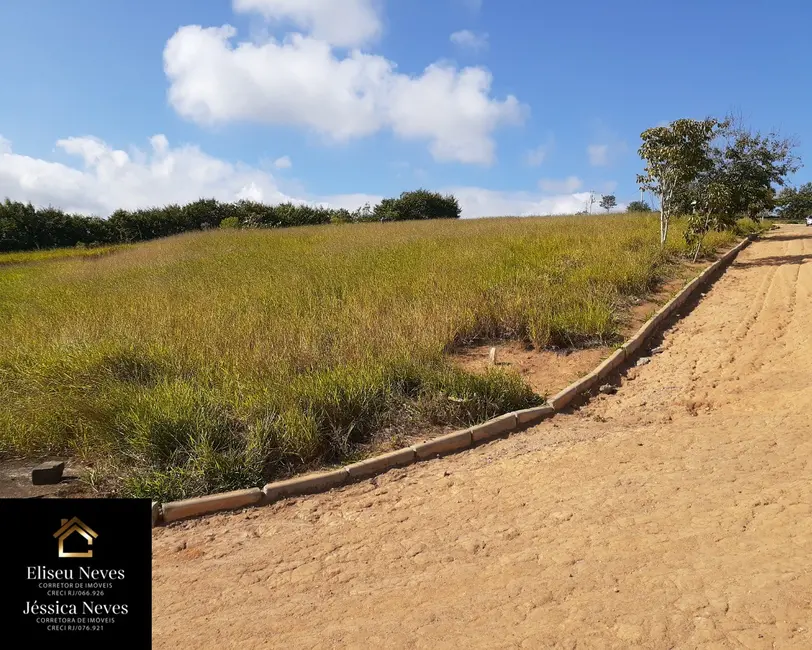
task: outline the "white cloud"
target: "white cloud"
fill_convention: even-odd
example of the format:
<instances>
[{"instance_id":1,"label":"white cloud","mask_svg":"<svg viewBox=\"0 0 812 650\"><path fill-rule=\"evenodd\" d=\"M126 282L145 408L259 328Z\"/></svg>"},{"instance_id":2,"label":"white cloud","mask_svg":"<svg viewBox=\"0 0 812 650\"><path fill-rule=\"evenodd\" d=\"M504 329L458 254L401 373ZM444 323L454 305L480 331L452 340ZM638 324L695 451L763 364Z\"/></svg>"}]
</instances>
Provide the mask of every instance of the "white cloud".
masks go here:
<instances>
[{"instance_id":1,"label":"white cloud","mask_svg":"<svg viewBox=\"0 0 812 650\"><path fill-rule=\"evenodd\" d=\"M245 197L272 203L295 200L281 191L271 174L240 163L234 164L210 156L194 146L171 147L164 135L157 135L150 139L150 150L134 150L131 154L115 149L96 137L73 137L60 140L56 143L58 149L80 158L81 163L75 166L34 158L13 152L9 142L4 152L0 152L0 196L44 206L51 205L73 212L90 213L105 216L119 208L132 209L154 205L190 202L202 197L214 197L228 202Z\"/></svg>"},{"instance_id":2,"label":"white cloud","mask_svg":"<svg viewBox=\"0 0 812 650\"><path fill-rule=\"evenodd\" d=\"M527 163L531 166L539 166L544 163L549 153L549 147L545 145L542 145L527 152Z\"/></svg>"},{"instance_id":3,"label":"white cloud","mask_svg":"<svg viewBox=\"0 0 812 650\"><path fill-rule=\"evenodd\" d=\"M292 167L292 162L289 156L284 156L275 160L273 164L275 168L280 169L288 169Z\"/></svg>"},{"instance_id":4,"label":"white cloud","mask_svg":"<svg viewBox=\"0 0 812 650\"><path fill-rule=\"evenodd\" d=\"M534 166L540 166L545 160L547 156L547 150L545 146L541 146L531 150L527 154L527 161L529 165Z\"/></svg>"},{"instance_id":5,"label":"white cloud","mask_svg":"<svg viewBox=\"0 0 812 650\"><path fill-rule=\"evenodd\" d=\"M343 208L349 210L354 210L363 207L366 203L373 207L383 199L383 196L360 193L354 194L323 196L318 198L314 202L325 207L329 207L339 209Z\"/></svg>"},{"instance_id":6,"label":"white cloud","mask_svg":"<svg viewBox=\"0 0 812 650\"><path fill-rule=\"evenodd\" d=\"M242 163L230 163L211 156L192 145L173 147L162 134L150 138L150 146L147 150L132 149L130 153L116 149L99 139L91 136L66 138L57 142L57 148L78 158L80 162L74 166L14 153L9 142L0 136L4 148L0 150L0 196L41 206L52 205L68 211L106 216L119 208L132 209L174 203L184 204L202 197L212 197L224 201L247 199L273 204L288 201L351 209L379 202L382 196L360 193L328 196L310 195L301 191L294 196L281 190L271 173ZM504 192L474 187L454 187L438 188L441 193L453 193L460 201L464 217L551 214L566 214L582 210L588 194L569 192L576 183L570 179L550 195L524 192Z\"/></svg>"},{"instance_id":7,"label":"white cloud","mask_svg":"<svg viewBox=\"0 0 812 650\"><path fill-rule=\"evenodd\" d=\"M396 74L389 82L388 105L388 119L395 134L405 139L429 139L429 149L435 160L485 164L491 164L495 157L495 143L490 133L502 123L516 124L522 121L525 111L514 96L510 96L504 101L490 100L489 93L492 79L490 73L480 68L466 68L460 71L433 63L418 79Z\"/></svg>"},{"instance_id":8,"label":"white cloud","mask_svg":"<svg viewBox=\"0 0 812 650\"><path fill-rule=\"evenodd\" d=\"M570 176L564 179L541 179L539 182L539 186L542 191L550 193L571 194L580 188L583 184L581 179L575 176Z\"/></svg>"},{"instance_id":9,"label":"white cloud","mask_svg":"<svg viewBox=\"0 0 812 650\"><path fill-rule=\"evenodd\" d=\"M544 142L536 147L527 151L525 155L525 162L530 166L539 166L546 162L549 157L553 152L555 148L555 138L552 133L548 133Z\"/></svg>"},{"instance_id":10,"label":"white cloud","mask_svg":"<svg viewBox=\"0 0 812 650\"><path fill-rule=\"evenodd\" d=\"M476 33L469 30L461 30L450 34L450 41L458 47L476 51L488 48L488 33Z\"/></svg>"},{"instance_id":11,"label":"white cloud","mask_svg":"<svg viewBox=\"0 0 812 650\"><path fill-rule=\"evenodd\" d=\"M512 95L501 100L491 97L492 75L481 67L458 68L446 63L431 64L417 77L396 72L396 64L381 56L354 50L342 58L336 55L330 43L312 35L292 34L283 40L237 41L235 27L205 28L193 25L180 28L168 41L164 50L164 69L170 83L169 102L181 116L201 124L248 122L297 126L312 130L333 141L345 141L389 130L402 139L427 141L435 160L490 165L495 157L494 131L500 126L522 123L528 110ZM240 0L240 6L246 8L278 3L266 0ZM322 7L321 3L307 3L307 7Z\"/></svg>"},{"instance_id":12,"label":"white cloud","mask_svg":"<svg viewBox=\"0 0 812 650\"><path fill-rule=\"evenodd\" d=\"M233 0L233 7L236 12L247 13L259 13L271 22L288 21L314 38L338 47L358 47L376 39L382 31L382 23L380 15L380 0Z\"/></svg>"},{"instance_id":13,"label":"white cloud","mask_svg":"<svg viewBox=\"0 0 812 650\"><path fill-rule=\"evenodd\" d=\"M600 145L594 144L588 146L587 150L589 161L592 166L606 166L609 162L609 145Z\"/></svg>"},{"instance_id":14,"label":"white cloud","mask_svg":"<svg viewBox=\"0 0 812 650\"><path fill-rule=\"evenodd\" d=\"M523 216L573 214L585 209L588 193L575 193L546 195L524 192L504 192L472 187L452 187L440 191L453 193L460 201L464 218L496 216Z\"/></svg>"},{"instance_id":15,"label":"white cloud","mask_svg":"<svg viewBox=\"0 0 812 650\"><path fill-rule=\"evenodd\" d=\"M592 126L593 134L591 138L591 143L587 148L587 154L590 165L597 167L611 166L615 163L628 152L629 146L627 142L601 120L596 120Z\"/></svg>"}]
</instances>

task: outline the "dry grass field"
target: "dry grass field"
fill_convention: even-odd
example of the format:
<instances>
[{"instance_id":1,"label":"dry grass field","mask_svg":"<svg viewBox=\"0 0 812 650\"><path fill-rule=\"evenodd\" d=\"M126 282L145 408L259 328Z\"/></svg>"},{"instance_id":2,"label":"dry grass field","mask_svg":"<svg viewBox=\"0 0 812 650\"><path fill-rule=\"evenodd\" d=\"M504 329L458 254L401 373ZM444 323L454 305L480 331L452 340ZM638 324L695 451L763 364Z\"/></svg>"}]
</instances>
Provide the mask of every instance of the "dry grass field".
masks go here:
<instances>
[{"instance_id":1,"label":"dry grass field","mask_svg":"<svg viewBox=\"0 0 812 650\"><path fill-rule=\"evenodd\" d=\"M644 297L672 272L685 249L678 222L664 251L659 248L656 215L615 215L598 217L514 218L203 232L147 242L102 255L49 252L0 257L0 458L64 453L92 466L88 480L116 493L164 500L254 485L317 465L343 463L357 455L360 444L390 426L466 425L544 401L516 375L499 369L472 375L450 362L448 353L480 340L517 339L539 348L617 344L620 321L632 298ZM709 251L733 241L734 233L714 233L705 241Z\"/></svg>"}]
</instances>

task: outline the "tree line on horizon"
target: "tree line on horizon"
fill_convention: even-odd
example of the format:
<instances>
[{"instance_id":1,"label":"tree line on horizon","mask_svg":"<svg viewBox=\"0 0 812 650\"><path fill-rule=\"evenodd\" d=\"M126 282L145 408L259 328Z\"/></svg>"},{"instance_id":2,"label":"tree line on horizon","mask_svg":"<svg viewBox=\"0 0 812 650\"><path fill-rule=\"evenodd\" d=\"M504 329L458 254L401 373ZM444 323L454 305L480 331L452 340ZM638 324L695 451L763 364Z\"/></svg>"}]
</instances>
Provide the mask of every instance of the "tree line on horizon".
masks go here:
<instances>
[{"instance_id":1,"label":"tree line on horizon","mask_svg":"<svg viewBox=\"0 0 812 650\"><path fill-rule=\"evenodd\" d=\"M246 200L223 202L213 199L201 199L185 205L174 204L135 210L117 210L106 218L66 212L55 207L39 208L32 204L6 199L0 205L0 252L9 252L82 246L90 247L139 242L194 231L216 228L279 228L314 225L364 223L435 219L457 219L461 217L461 208L456 197L420 189L402 193L398 198L386 198L374 206L366 205L355 210L288 203L272 205ZM651 208L644 202L635 201L628 205L627 212L650 212ZM617 206L615 195L604 195L600 205L608 211Z\"/></svg>"},{"instance_id":2,"label":"tree line on horizon","mask_svg":"<svg viewBox=\"0 0 812 650\"><path fill-rule=\"evenodd\" d=\"M372 207L368 204L354 211L288 203L270 205L252 201L221 202L215 199L202 199L182 206L177 204L136 210L116 210L107 218L69 213L54 207L38 208L29 203L6 200L0 204L0 252L83 246L96 246L138 242L192 231L216 228L280 228L296 226L433 219L458 219L462 215L459 203L455 197L421 189L402 193L398 198L387 198Z\"/></svg>"}]
</instances>

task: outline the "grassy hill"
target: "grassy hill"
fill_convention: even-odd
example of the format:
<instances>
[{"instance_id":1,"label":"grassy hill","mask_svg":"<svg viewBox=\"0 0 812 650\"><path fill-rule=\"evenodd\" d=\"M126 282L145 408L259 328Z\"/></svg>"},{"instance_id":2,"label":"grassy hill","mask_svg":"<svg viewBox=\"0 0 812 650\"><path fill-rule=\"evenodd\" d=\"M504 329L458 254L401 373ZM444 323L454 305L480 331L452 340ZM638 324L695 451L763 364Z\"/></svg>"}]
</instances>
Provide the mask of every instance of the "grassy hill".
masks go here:
<instances>
[{"instance_id":1,"label":"grassy hill","mask_svg":"<svg viewBox=\"0 0 812 650\"><path fill-rule=\"evenodd\" d=\"M46 256L0 261L0 456L67 453L89 461L123 494L167 499L256 485L298 469L345 460L376 431L394 422L464 425L542 402L518 377L496 369L484 376L465 373L448 362L448 351L481 338L518 338L540 347L563 347L618 342L618 320L629 298L647 294L670 268L669 261L684 249L678 224L664 254L659 248L656 215L499 219L308 227L281 231L235 230L187 234L128 247L100 256ZM714 233L706 243L711 248L733 240L732 233Z\"/></svg>"}]
</instances>

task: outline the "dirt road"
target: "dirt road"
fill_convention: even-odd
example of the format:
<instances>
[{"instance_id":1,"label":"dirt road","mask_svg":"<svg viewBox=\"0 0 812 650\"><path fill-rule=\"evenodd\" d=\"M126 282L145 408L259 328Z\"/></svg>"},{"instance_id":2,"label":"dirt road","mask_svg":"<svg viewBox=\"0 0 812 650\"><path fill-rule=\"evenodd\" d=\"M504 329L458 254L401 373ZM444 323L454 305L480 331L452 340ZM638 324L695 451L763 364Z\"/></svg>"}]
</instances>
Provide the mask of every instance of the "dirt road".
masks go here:
<instances>
[{"instance_id":1,"label":"dirt road","mask_svg":"<svg viewBox=\"0 0 812 650\"><path fill-rule=\"evenodd\" d=\"M664 351L630 372L615 396L600 396L576 412L556 417L531 430L463 454L419 465L335 492L239 514L218 516L154 532L154 641L157 648L732 648L812 648L812 269L812 229L788 227L747 249L690 314L664 335Z\"/></svg>"}]
</instances>

